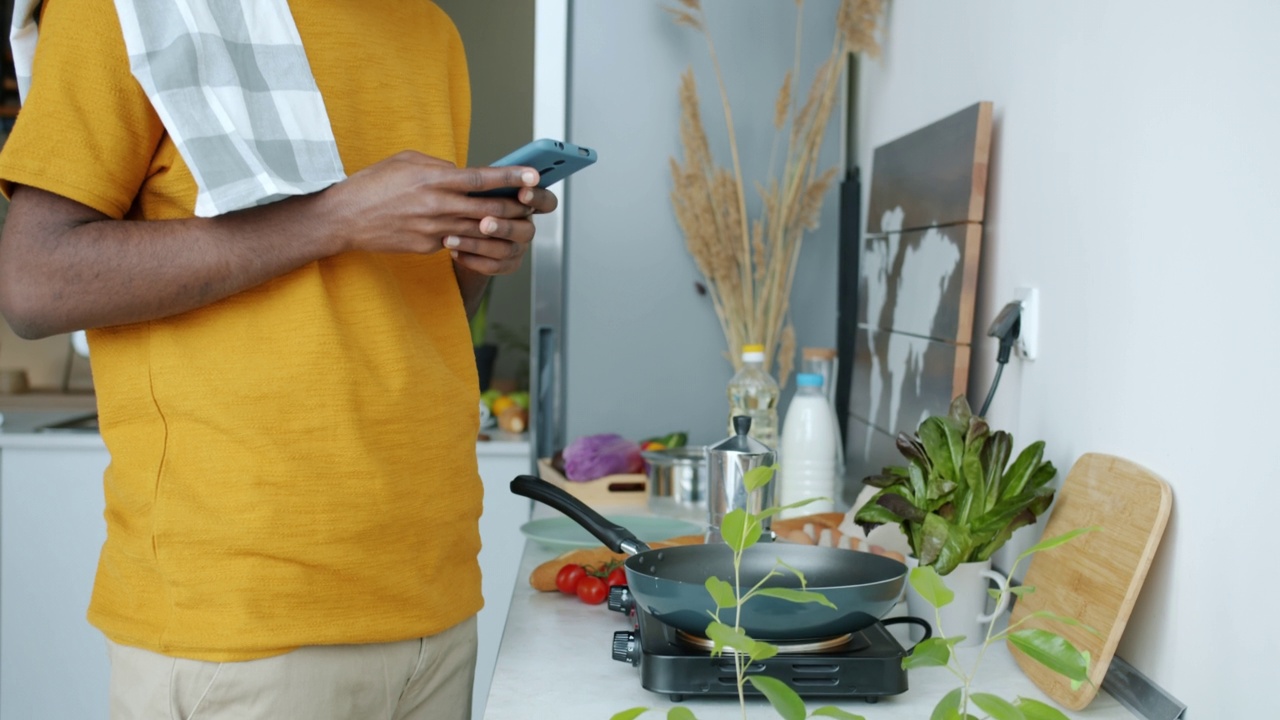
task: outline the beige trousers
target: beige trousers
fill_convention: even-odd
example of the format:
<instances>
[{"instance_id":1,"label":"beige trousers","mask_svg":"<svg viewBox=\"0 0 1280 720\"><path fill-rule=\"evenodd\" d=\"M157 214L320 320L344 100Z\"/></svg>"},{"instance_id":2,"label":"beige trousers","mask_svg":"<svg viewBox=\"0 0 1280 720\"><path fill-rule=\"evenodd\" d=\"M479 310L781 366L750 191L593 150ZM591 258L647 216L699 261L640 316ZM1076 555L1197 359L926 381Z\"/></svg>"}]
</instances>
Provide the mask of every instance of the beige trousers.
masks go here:
<instances>
[{"instance_id":1,"label":"beige trousers","mask_svg":"<svg viewBox=\"0 0 1280 720\"><path fill-rule=\"evenodd\" d=\"M305 647L283 655L244 662L215 663L173 658L107 641L111 663L110 720L428 720L469 720L477 645L475 617L431 637L384 644Z\"/></svg>"}]
</instances>

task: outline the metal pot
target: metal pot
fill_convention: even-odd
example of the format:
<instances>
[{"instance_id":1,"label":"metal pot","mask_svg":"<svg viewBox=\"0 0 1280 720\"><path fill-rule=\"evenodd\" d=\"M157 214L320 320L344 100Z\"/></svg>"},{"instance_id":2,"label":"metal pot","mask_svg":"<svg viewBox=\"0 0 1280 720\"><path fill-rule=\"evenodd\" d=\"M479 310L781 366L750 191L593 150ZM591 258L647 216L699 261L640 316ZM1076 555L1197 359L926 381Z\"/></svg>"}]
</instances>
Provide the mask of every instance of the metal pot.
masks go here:
<instances>
[{"instance_id":1,"label":"metal pot","mask_svg":"<svg viewBox=\"0 0 1280 720\"><path fill-rule=\"evenodd\" d=\"M652 507L659 508L666 503L687 508L705 508L707 495L707 463L706 448L702 446L689 446L659 450L646 451L641 454L646 461L650 503Z\"/></svg>"}]
</instances>

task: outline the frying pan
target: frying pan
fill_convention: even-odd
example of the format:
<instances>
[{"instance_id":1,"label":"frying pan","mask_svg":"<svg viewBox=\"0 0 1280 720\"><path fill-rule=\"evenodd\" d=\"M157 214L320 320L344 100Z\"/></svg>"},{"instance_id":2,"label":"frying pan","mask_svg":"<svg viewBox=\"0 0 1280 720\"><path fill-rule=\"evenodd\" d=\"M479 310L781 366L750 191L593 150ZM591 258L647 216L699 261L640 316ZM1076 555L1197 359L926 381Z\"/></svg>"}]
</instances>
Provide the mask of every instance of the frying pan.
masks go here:
<instances>
[{"instance_id":1,"label":"frying pan","mask_svg":"<svg viewBox=\"0 0 1280 720\"><path fill-rule=\"evenodd\" d=\"M780 560L804 574L807 589L822 593L837 609L814 603L797 603L766 596L755 596L741 606L738 624L749 636L759 640L796 640L828 637L858 631L875 623L897 603L908 571L904 564L882 556L843 549L761 541L745 550L740 568L740 587L749 589L774 570L781 571L765 583L765 587L800 588L799 578L776 563ZM665 624L690 633L704 634L716 607L704 583L711 575L733 584L733 550L722 543L651 549L626 529L608 520L568 493L534 476L520 475L511 482L511 491L556 508L589 531L610 549L630 555L623 564L630 592L637 605ZM722 611L721 617L731 625L733 609Z\"/></svg>"}]
</instances>

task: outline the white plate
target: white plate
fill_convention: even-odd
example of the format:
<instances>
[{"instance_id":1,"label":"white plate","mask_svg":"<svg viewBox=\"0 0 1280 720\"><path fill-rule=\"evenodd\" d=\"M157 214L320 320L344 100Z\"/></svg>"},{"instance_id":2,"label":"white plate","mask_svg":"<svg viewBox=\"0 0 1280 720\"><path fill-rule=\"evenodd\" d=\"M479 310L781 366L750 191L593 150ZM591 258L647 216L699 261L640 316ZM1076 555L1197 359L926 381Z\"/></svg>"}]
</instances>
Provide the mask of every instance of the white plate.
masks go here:
<instances>
[{"instance_id":1,"label":"white plate","mask_svg":"<svg viewBox=\"0 0 1280 720\"><path fill-rule=\"evenodd\" d=\"M520 530L526 537L548 548L562 550L587 547L603 547L602 543L576 522L566 517L557 517L530 521L521 526ZM647 543L684 535L701 534L706 529L691 522L670 518L643 516L609 515L608 520L629 530L641 540Z\"/></svg>"}]
</instances>

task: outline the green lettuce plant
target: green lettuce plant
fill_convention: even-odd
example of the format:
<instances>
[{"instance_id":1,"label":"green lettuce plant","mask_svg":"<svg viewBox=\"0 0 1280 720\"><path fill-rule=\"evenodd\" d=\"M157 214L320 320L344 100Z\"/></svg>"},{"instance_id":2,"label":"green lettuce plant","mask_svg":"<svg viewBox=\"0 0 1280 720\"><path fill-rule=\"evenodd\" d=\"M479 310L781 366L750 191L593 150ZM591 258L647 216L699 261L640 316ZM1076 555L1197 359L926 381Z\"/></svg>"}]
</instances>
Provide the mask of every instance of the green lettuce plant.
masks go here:
<instances>
[{"instance_id":1,"label":"green lettuce plant","mask_svg":"<svg viewBox=\"0 0 1280 720\"><path fill-rule=\"evenodd\" d=\"M732 651L735 663L738 698L744 720L746 716L746 685L750 684L765 697L783 720L802 720L813 717L834 718L838 720L866 720L864 718L833 706L824 706L809 712L800 696L782 681L761 674L747 675L746 670L752 663L765 660L777 654L778 646L751 638L740 627L741 608L753 598L766 596L799 603L816 602L835 609L835 605L820 593L808 590L803 573L779 560L774 569L752 587L744 589L741 584L740 567L744 551L760 540L764 529L764 520L784 510L803 506L822 498L812 498L785 506L766 508L756 515L739 509L728 512L722 520L721 535L733 551L734 578L730 581L712 576L704 583L716 606L706 630L707 637L713 641L713 656ZM777 466L752 468L744 477L744 484L749 493L759 490L773 479ZM800 582L800 589L763 586L767 580L784 573L794 574ZM610 720L633 720L650 711L649 707L636 707L614 714ZM696 715L686 707L676 706L667 712L667 720L696 720ZM734 610L732 626L721 619L721 612Z\"/></svg>"},{"instance_id":2,"label":"green lettuce plant","mask_svg":"<svg viewBox=\"0 0 1280 720\"><path fill-rule=\"evenodd\" d=\"M908 580L918 593L935 608L934 626L939 628L939 636L918 643L903 661L903 668L909 670L921 667L945 667L960 679L961 686L949 692L938 702L931 717L952 720L979 720L968 712L971 703L993 720L1069 720L1066 715L1053 706L1030 698L1018 697L1011 701L989 693L973 692L971 685L987 648L993 643L1006 640L1037 662L1069 679L1074 690L1087 680L1091 659L1088 651L1081 651L1061 635L1042 629L1019 629L1020 625L1036 617L1084 628L1096 634L1095 630L1075 620L1045 611L1034 612L999 632L995 631L996 622L989 624L986 637L971 668L966 672L953 649L963 636L947 637L938 610L951 602L954 596L932 566L920 566L911 571ZM1022 560L1037 552L1049 550L1097 528L1090 527L1073 531L1039 543L1020 555L1009 572L1009 579ZM1036 590L1030 586L1009 586L1005 590L988 590L998 603L1005 592L1020 597Z\"/></svg>"},{"instance_id":3,"label":"green lettuce plant","mask_svg":"<svg viewBox=\"0 0 1280 720\"><path fill-rule=\"evenodd\" d=\"M863 483L881 489L855 514L855 520L866 532L886 522L900 525L913 554L921 566L931 566L939 575L947 575L960 563L986 560L1009 540L1015 530L1031 523L1051 506L1055 490L1047 484L1057 475L1053 465L1043 459L1044 443L1038 440L1025 448L1010 465L1013 437L1003 430L992 432L984 418L974 415L963 394L952 402L948 415L926 417L914 435L899 433L896 445L909 464L884 468L883 474L866 477Z\"/></svg>"}]
</instances>

